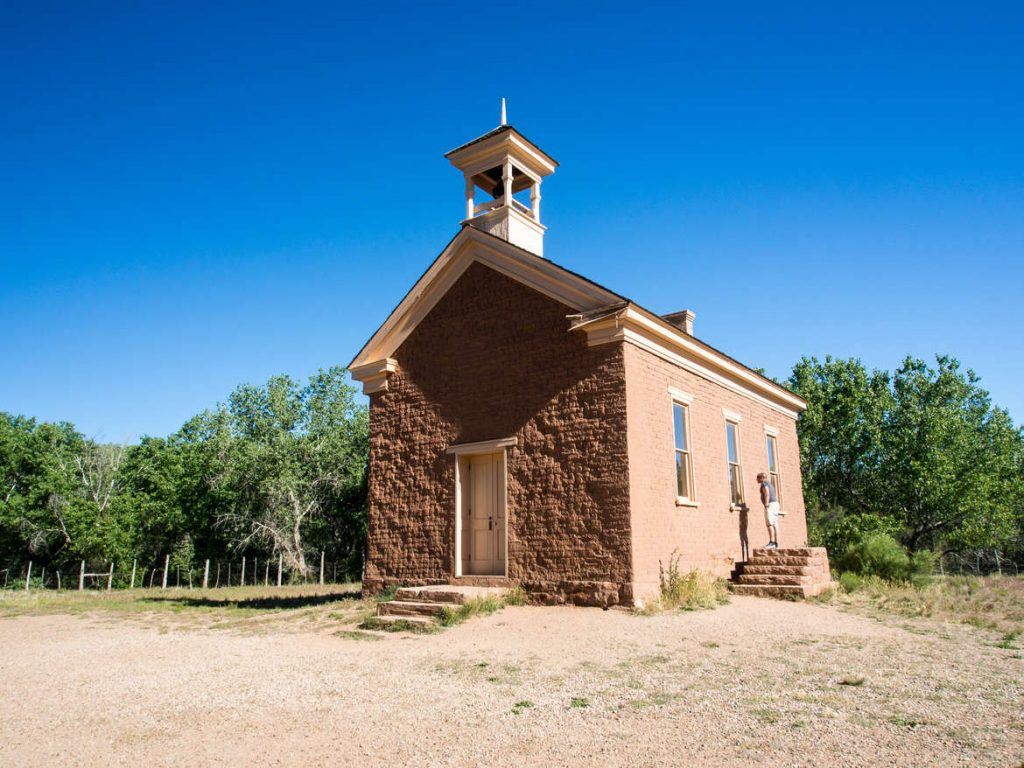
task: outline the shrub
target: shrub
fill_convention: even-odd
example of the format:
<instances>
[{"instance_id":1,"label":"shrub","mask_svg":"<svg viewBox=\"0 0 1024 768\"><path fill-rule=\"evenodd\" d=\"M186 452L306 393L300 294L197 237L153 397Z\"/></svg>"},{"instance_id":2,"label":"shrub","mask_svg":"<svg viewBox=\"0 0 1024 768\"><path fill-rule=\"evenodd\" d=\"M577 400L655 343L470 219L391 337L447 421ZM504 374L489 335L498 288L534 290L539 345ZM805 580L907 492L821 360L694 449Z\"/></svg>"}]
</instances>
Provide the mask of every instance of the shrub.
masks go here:
<instances>
[{"instance_id":1,"label":"shrub","mask_svg":"<svg viewBox=\"0 0 1024 768\"><path fill-rule=\"evenodd\" d=\"M840 577L840 582L847 591L856 591L864 586L864 582L858 582L856 577L875 577L891 582L912 582L916 585L923 585L929 581L934 567L934 555L927 551L919 551L909 555L904 547L889 534L876 532L865 534L848 546L838 561L840 570L844 572Z\"/></svg>"}]
</instances>

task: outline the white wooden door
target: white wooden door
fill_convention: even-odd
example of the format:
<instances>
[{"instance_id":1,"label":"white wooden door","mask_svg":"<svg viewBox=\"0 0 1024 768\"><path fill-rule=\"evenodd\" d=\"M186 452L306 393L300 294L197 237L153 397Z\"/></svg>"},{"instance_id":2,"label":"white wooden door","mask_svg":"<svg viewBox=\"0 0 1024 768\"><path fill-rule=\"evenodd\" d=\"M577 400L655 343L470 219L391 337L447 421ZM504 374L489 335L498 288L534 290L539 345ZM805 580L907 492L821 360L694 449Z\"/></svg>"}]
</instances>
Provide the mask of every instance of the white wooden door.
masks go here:
<instances>
[{"instance_id":1,"label":"white wooden door","mask_svg":"<svg viewBox=\"0 0 1024 768\"><path fill-rule=\"evenodd\" d=\"M504 531L505 525L504 502L504 469L503 454L497 453L468 457L468 492L465 499L466 507L463 519L466 535L463 540L468 544L468 575L504 575Z\"/></svg>"}]
</instances>

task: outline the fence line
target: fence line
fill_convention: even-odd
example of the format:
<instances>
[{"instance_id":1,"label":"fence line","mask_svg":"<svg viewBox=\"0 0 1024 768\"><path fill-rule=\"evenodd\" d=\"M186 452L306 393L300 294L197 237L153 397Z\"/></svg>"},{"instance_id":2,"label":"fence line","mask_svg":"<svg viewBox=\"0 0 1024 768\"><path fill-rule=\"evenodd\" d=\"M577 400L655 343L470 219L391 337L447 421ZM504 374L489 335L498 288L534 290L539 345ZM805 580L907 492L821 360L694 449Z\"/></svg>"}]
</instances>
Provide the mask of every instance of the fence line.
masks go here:
<instances>
[{"instance_id":1,"label":"fence line","mask_svg":"<svg viewBox=\"0 0 1024 768\"><path fill-rule=\"evenodd\" d=\"M151 589L215 589L236 586L259 586L259 558L242 555L238 561L206 559L194 564L171 563L171 554L166 554L152 567L133 559L129 562L102 561L102 565L86 559L79 560L77 591L106 592L123 589L133 590L138 586ZM278 553L276 565L270 556L263 561L263 588L284 587L290 584L318 584L338 583L338 561L327 561L326 551L320 550L318 563L312 557L307 561L305 574L286 565L282 553ZM26 560L20 568L16 565L3 568L3 590L11 588L29 593L35 590L49 590L76 589L73 584L66 584L60 569L41 566L34 560ZM226 567L227 581L222 584L221 569ZM239 576L236 581L230 577L236 566ZM276 567L275 580L271 581L271 570ZM173 567L175 576L173 582L170 577Z\"/></svg>"}]
</instances>

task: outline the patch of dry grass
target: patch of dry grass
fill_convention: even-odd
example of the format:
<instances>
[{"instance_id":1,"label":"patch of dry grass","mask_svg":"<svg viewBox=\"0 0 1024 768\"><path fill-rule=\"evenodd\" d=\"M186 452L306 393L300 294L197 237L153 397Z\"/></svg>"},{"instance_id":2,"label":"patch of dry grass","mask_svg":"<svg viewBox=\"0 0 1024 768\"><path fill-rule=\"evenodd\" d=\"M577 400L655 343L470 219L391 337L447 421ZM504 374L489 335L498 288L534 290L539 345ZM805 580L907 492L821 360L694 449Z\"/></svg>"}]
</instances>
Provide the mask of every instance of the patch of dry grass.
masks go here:
<instances>
[{"instance_id":1,"label":"patch of dry grass","mask_svg":"<svg viewBox=\"0 0 1024 768\"><path fill-rule=\"evenodd\" d=\"M959 622L1003 633L1004 642L1010 647L1024 633L1024 577L997 576L977 577L952 576L937 578L926 586L916 587L906 584L895 584L876 579L865 580L856 592L835 592L821 597L821 602L837 603L862 611L878 611L908 617L920 617Z\"/></svg>"},{"instance_id":2,"label":"patch of dry grass","mask_svg":"<svg viewBox=\"0 0 1024 768\"><path fill-rule=\"evenodd\" d=\"M98 591L66 591L40 590L25 594L21 592L0 592L0 617L27 615L77 614L105 614L124 617L156 616L182 625L200 623L217 629L252 630L271 622L309 626L318 623L351 623L358 620L365 608L358 583L334 585L300 585L276 587L253 586L212 589L149 589Z\"/></svg>"},{"instance_id":3,"label":"patch of dry grass","mask_svg":"<svg viewBox=\"0 0 1024 768\"><path fill-rule=\"evenodd\" d=\"M643 615L649 615L665 611L680 610L688 611L714 608L730 601L727 585L724 579L717 578L703 571L694 570L684 573L679 569L679 557L677 552L672 552L667 567L659 562L660 593L656 597L645 602L636 612Z\"/></svg>"}]
</instances>

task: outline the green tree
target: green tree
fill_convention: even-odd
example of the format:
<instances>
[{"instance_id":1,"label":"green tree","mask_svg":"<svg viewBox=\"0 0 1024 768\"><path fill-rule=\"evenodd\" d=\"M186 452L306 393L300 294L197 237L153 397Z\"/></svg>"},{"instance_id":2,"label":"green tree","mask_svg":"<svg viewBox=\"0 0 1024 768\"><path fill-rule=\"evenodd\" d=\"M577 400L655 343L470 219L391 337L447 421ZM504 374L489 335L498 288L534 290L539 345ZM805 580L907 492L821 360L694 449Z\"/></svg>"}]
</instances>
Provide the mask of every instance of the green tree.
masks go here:
<instances>
[{"instance_id":1,"label":"green tree","mask_svg":"<svg viewBox=\"0 0 1024 768\"><path fill-rule=\"evenodd\" d=\"M1024 439L1005 411L995 408L973 371L964 371L955 359L939 355L933 369L919 359L907 358L894 374L866 370L859 360L802 359L794 368L789 385L809 402L799 424L803 477L811 527L820 541L841 552L867 532L894 533L911 549L1011 549L1019 540L1024 481L1021 471Z\"/></svg>"},{"instance_id":2,"label":"green tree","mask_svg":"<svg viewBox=\"0 0 1024 768\"><path fill-rule=\"evenodd\" d=\"M355 390L345 382L344 369L334 368L315 374L304 387L286 375L274 377L261 387L242 385L231 394L226 405L196 417L187 427L189 432L200 436L207 487L225 503L217 518L227 538L237 548L257 546L282 554L291 570L305 577L311 569L307 557L314 549L329 548L352 568L365 538L365 483L368 447L368 420L365 407L355 404Z\"/></svg>"}]
</instances>

